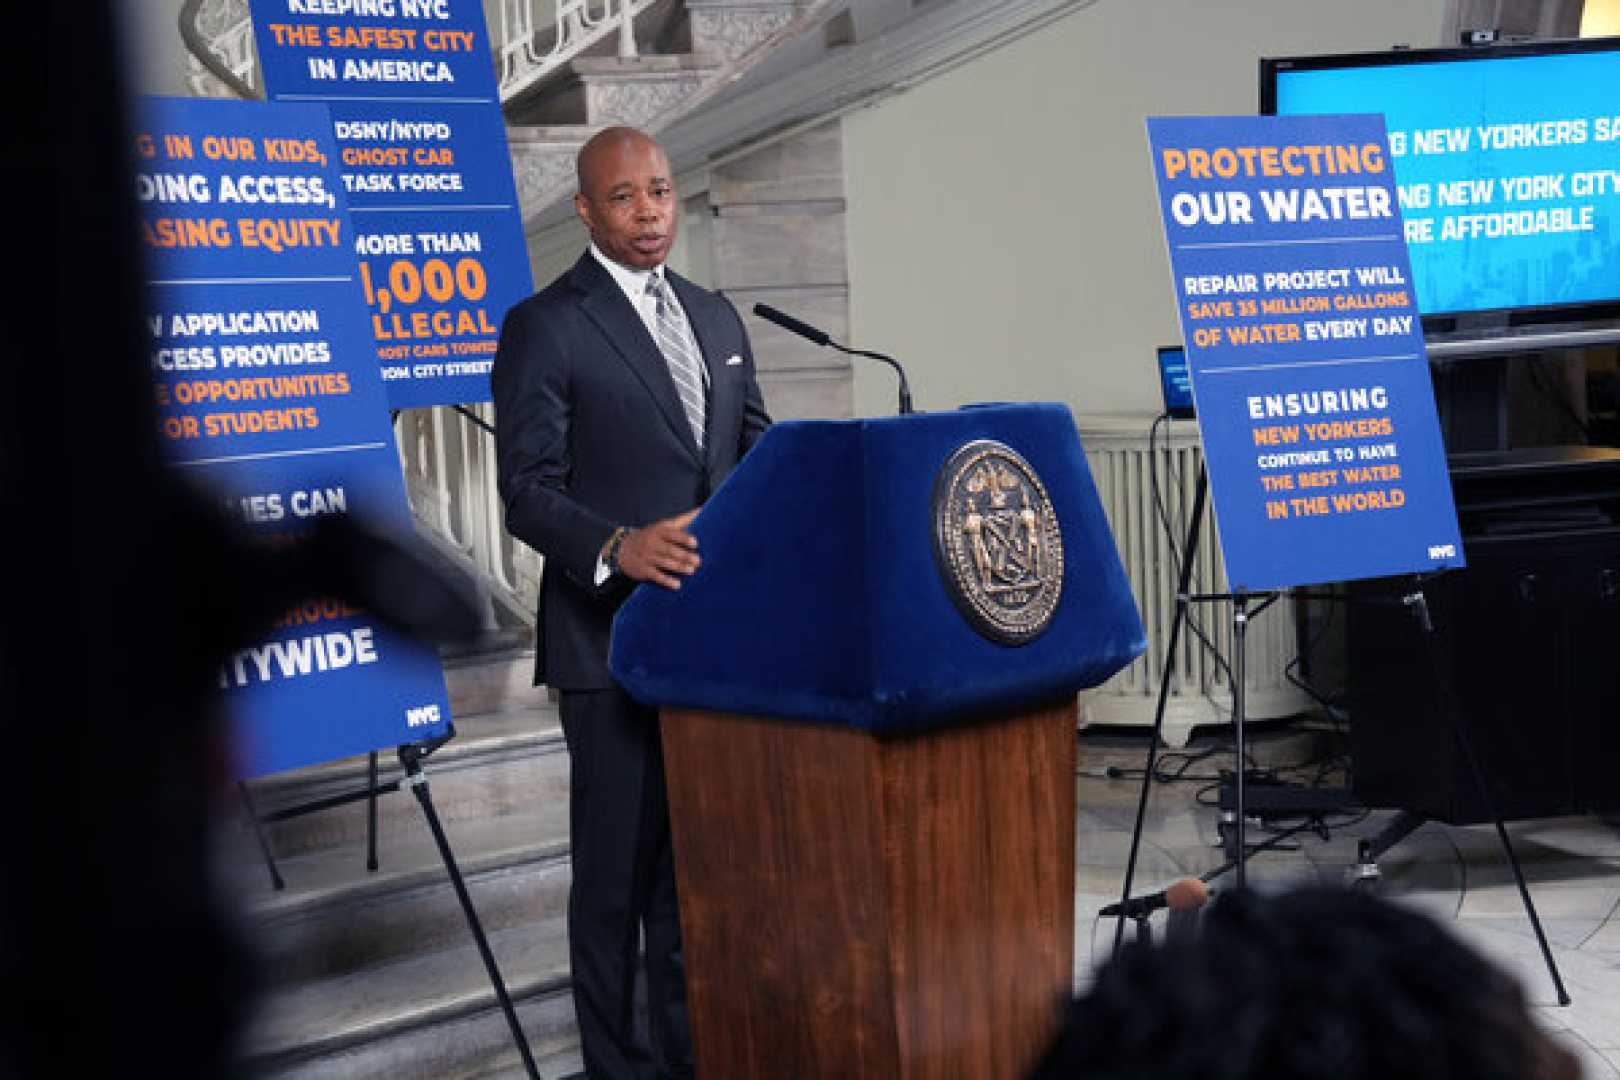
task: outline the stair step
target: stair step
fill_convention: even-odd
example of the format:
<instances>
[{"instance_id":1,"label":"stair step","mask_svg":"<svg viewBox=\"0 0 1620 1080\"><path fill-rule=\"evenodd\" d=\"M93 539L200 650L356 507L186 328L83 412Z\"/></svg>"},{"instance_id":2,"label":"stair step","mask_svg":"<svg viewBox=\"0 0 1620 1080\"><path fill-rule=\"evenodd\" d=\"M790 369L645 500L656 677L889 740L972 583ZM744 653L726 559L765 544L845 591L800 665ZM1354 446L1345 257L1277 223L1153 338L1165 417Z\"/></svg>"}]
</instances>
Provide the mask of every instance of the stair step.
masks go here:
<instances>
[{"instance_id":1,"label":"stair step","mask_svg":"<svg viewBox=\"0 0 1620 1080\"><path fill-rule=\"evenodd\" d=\"M520 1062L452 885L418 801L408 786L378 795L378 871L365 870L367 825L363 799L268 825L285 889L275 893L249 827L226 838L224 860L245 903L269 989L247 1039L246 1065L255 1075L468 1078ZM505 640L502 647L444 659L458 735L428 758L424 770L432 800L535 1052L554 1077L579 1070L567 969L566 904L571 876L568 845L568 760L554 703L531 686L533 649ZM251 789L260 815L365 788L368 758L359 756L256 780ZM394 753L379 753L379 782L386 783L403 775ZM468 703L495 706L487 711L467 712Z\"/></svg>"},{"instance_id":2,"label":"stair step","mask_svg":"<svg viewBox=\"0 0 1620 1080\"><path fill-rule=\"evenodd\" d=\"M427 759L424 770L438 815L448 828L453 823L529 812L549 801L565 806L568 787L567 757L555 706L547 702L540 706L465 717L457 721L457 736ZM366 789L367 757L359 756L259 779L249 786L256 811L262 820L279 811ZM364 841L367 830L367 805L364 799L265 824L274 854L281 858ZM381 793L377 798L379 846L385 847L401 836L419 836L426 830L417 801L402 787L400 791ZM402 778L403 772L393 752L379 753L379 785Z\"/></svg>"},{"instance_id":3,"label":"stair step","mask_svg":"<svg viewBox=\"0 0 1620 1080\"><path fill-rule=\"evenodd\" d=\"M510 1032L469 933L460 944L338 977L310 981L271 992L262 1003L244 1041L244 1063L251 1074L289 1080L342 1075L346 1080L469 1077L489 1070L513 1051ZM532 1050L539 1056L559 1056L577 1042L568 976L564 918L559 916L490 933L490 944Z\"/></svg>"},{"instance_id":4,"label":"stair step","mask_svg":"<svg viewBox=\"0 0 1620 1080\"><path fill-rule=\"evenodd\" d=\"M667 55L646 55L625 59L614 56L582 56L572 61L570 65L573 74L580 79L619 79L692 72L706 73L721 66L722 60L719 56L708 53L687 53Z\"/></svg>"},{"instance_id":5,"label":"stair step","mask_svg":"<svg viewBox=\"0 0 1620 1080\"><path fill-rule=\"evenodd\" d=\"M576 1046L542 1057L536 1054L536 1066L542 1080L562 1080L580 1075L585 1071L580 1049ZM515 1049L510 1054L475 1073L463 1077L458 1080L529 1080L529 1075Z\"/></svg>"},{"instance_id":6,"label":"stair step","mask_svg":"<svg viewBox=\"0 0 1620 1080\"><path fill-rule=\"evenodd\" d=\"M535 654L532 642L493 650L485 649L469 654L445 656L442 663L452 716L456 719L517 708L543 707L551 700L547 689L533 685Z\"/></svg>"},{"instance_id":7,"label":"stair step","mask_svg":"<svg viewBox=\"0 0 1620 1080\"><path fill-rule=\"evenodd\" d=\"M238 859L237 873L245 879L239 887L269 981L277 985L353 972L426 950L448 947L469 938L465 920L447 871L424 821L418 835L382 850L377 872L365 871L361 844L285 860L279 865L288 887L279 892L271 890L262 865ZM446 834L481 923L490 932L565 914L570 879L566 805L554 804L532 813L446 827Z\"/></svg>"},{"instance_id":8,"label":"stair step","mask_svg":"<svg viewBox=\"0 0 1620 1080\"><path fill-rule=\"evenodd\" d=\"M439 647L439 654L446 664L467 661L476 661L487 656L499 656L511 651L527 649L532 650L534 646L535 632L533 625L527 625L520 627L498 627L482 630L470 641L446 643Z\"/></svg>"},{"instance_id":9,"label":"stair step","mask_svg":"<svg viewBox=\"0 0 1620 1080\"><path fill-rule=\"evenodd\" d=\"M690 52L692 40L686 4L681 0L658 0L646 5L637 0L633 27L638 50L646 54L680 54ZM503 90L503 105L519 115L528 104L548 93L570 73L569 62L565 61L541 71L530 70L520 76L517 84ZM616 58L619 48L618 26L602 23L585 29L584 35L569 35L579 50L572 59ZM551 56L556 40L555 22L548 17L538 29L533 45L536 56Z\"/></svg>"},{"instance_id":10,"label":"stair step","mask_svg":"<svg viewBox=\"0 0 1620 1080\"><path fill-rule=\"evenodd\" d=\"M535 149L564 149L575 152L594 135L603 129L604 125L580 124L509 124L507 130L509 145L516 151Z\"/></svg>"},{"instance_id":11,"label":"stair step","mask_svg":"<svg viewBox=\"0 0 1620 1080\"><path fill-rule=\"evenodd\" d=\"M822 0L811 0L807 3L790 0L751 0L747 4L707 3L688 8L689 21L685 29L685 38L690 48L718 54L730 62L742 60L752 53L757 57L760 47L774 37L780 42L800 29L822 25L831 13L828 9L835 6Z\"/></svg>"},{"instance_id":12,"label":"stair step","mask_svg":"<svg viewBox=\"0 0 1620 1080\"><path fill-rule=\"evenodd\" d=\"M587 140L603 128L599 125L509 125L507 131L518 196L526 220L567 193L575 189L575 158Z\"/></svg>"},{"instance_id":13,"label":"stair step","mask_svg":"<svg viewBox=\"0 0 1620 1080\"><path fill-rule=\"evenodd\" d=\"M527 124L550 125L599 125L622 124L645 127L695 93L720 66L718 58L703 53L621 59L614 57L581 57L571 62L566 76L524 108L521 119Z\"/></svg>"}]
</instances>

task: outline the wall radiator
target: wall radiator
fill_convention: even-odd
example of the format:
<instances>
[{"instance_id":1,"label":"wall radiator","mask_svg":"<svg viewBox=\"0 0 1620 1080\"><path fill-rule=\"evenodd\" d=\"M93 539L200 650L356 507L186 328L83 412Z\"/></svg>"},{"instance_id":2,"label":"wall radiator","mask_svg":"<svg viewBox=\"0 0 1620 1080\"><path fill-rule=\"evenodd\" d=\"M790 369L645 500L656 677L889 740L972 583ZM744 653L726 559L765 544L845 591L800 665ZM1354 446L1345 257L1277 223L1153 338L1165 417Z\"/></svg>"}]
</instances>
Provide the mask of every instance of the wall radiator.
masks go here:
<instances>
[{"instance_id":1,"label":"wall radiator","mask_svg":"<svg viewBox=\"0 0 1620 1080\"><path fill-rule=\"evenodd\" d=\"M1163 425L1151 458L1148 443L1149 418L1082 418L1079 424L1090 467L1142 617L1147 638L1147 652L1115 677L1082 697L1084 725L1151 727L1163 671L1168 664L1172 673L1164 724L1164 742L1172 747L1184 746L1196 726L1230 722L1232 700L1230 675L1211 650L1184 626L1174 656L1166 655L1176 605L1177 555L1185 541L1201 454L1195 425L1183 421ZM1305 693L1287 681L1284 670L1298 652L1293 603L1285 597L1248 624L1246 664L1246 713L1249 720L1273 719L1300 714L1310 703ZM1216 593L1227 587L1207 502L1191 587L1192 593ZM1230 604L1193 604L1192 615L1220 656L1230 659L1232 639ZM1159 492L1176 537L1173 549L1153 500L1150 463L1156 467Z\"/></svg>"}]
</instances>

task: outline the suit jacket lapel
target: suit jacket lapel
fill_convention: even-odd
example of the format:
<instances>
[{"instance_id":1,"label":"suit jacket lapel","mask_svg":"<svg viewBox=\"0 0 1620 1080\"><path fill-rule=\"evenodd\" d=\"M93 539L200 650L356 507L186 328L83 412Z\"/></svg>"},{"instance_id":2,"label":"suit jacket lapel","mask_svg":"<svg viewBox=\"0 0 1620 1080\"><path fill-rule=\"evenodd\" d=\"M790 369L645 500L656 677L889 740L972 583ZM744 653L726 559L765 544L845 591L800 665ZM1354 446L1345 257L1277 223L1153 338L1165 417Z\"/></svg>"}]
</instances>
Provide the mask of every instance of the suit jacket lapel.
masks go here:
<instances>
[{"instance_id":1,"label":"suit jacket lapel","mask_svg":"<svg viewBox=\"0 0 1620 1080\"><path fill-rule=\"evenodd\" d=\"M586 251L570 273L574 286L584 293L581 303L582 310L601 331L641 381L676 435L694 458L698 458L698 449L666 361L641 319L615 281L590 253Z\"/></svg>"}]
</instances>

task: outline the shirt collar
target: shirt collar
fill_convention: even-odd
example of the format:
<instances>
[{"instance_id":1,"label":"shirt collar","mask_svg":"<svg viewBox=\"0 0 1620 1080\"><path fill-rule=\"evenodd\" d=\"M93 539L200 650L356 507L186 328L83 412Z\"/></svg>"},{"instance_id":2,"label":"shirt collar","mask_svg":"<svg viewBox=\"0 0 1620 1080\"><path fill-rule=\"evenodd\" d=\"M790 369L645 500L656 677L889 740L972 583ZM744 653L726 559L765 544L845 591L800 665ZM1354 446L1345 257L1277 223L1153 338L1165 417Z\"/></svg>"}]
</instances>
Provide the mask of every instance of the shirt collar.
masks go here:
<instances>
[{"instance_id":1,"label":"shirt collar","mask_svg":"<svg viewBox=\"0 0 1620 1080\"><path fill-rule=\"evenodd\" d=\"M654 273L662 270L662 265L654 270L638 270L625 266L606 256L593 241L590 245L590 253L609 273L625 294L634 303L639 303L645 296L649 277Z\"/></svg>"}]
</instances>

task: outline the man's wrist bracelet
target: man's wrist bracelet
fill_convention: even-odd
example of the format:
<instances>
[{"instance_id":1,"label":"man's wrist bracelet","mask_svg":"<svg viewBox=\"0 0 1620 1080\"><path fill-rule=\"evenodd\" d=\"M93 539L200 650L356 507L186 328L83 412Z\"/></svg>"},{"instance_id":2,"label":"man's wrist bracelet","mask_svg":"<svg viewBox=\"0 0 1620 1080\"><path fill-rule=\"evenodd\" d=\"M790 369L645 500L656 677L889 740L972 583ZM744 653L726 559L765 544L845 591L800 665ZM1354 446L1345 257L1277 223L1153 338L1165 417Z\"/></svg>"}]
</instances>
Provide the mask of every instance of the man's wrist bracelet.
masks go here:
<instances>
[{"instance_id":1,"label":"man's wrist bracelet","mask_svg":"<svg viewBox=\"0 0 1620 1080\"><path fill-rule=\"evenodd\" d=\"M603 562L610 574L618 574L620 570L619 557L622 545L630 530L622 526L615 529L606 543L603 553Z\"/></svg>"}]
</instances>

